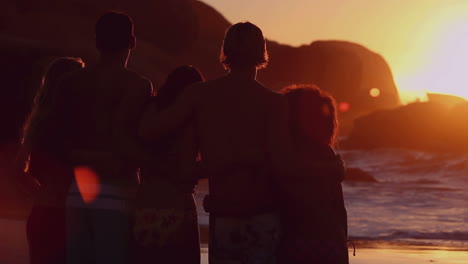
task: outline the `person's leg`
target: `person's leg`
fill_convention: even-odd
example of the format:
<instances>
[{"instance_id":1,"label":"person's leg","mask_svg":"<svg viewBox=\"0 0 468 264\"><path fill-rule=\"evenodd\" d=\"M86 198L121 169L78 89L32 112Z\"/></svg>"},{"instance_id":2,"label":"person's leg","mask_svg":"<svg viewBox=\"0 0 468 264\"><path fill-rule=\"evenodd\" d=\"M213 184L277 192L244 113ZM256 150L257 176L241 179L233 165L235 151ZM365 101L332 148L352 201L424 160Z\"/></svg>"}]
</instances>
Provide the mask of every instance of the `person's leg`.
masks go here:
<instances>
[{"instance_id":1,"label":"person's leg","mask_svg":"<svg viewBox=\"0 0 468 264\"><path fill-rule=\"evenodd\" d=\"M200 246L199 229L197 216L196 205L193 197L191 194L186 197L184 213L183 218L184 218L179 230L179 231L174 234L181 243L180 246L174 245L176 246L174 250L180 252L180 258L176 259L182 263L193 264L200 264L201 259Z\"/></svg>"},{"instance_id":2,"label":"person's leg","mask_svg":"<svg viewBox=\"0 0 468 264\"><path fill-rule=\"evenodd\" d=\"M61 207L46 207L45 210L46 214L48 215L51 226L50 225L49 239L47 239L47 235L45 236L46 240L50 241L49 247L50 251L51 260L49 264L66 264L66 223L65 208Z\"/></svg>"},{"instance_id":3,"label":"person's leg","mask_svg":"<svg viewBox=\"0 0 468 264\"><path fill-rule=\"evenodd\" d=\"M40 206L34 205L28 218L26 228L27 239L29 248L29 256L31 264L36 264L47 263L44 254L44 250L43 246L45 246L44 235L43 231L49 229L49 225L47 217L44 217Z\"/></svg>"},{"instance_id":4,"label":"person's leg","mask_svg":"<svg viewBox=\"0 0 468 264\"><path fill-rule=\"evenodd\" d=\"M96 209L92 211L93 217L94 244L96 259L96 264L106 264L110 263L115 264L123 264L132 263L130 260L130 214L115 210L106 210Z\"/></svg>"},{"instance_id":5,"label":"person's leg","mask_svg":"<svg viewBox=\"0 0 468 264\"><path fill-rule=\"evenodd\" d=\"M66 210L66 231L67 249L67 264L94 264L93 247L92 243L93 239L91 226L89 220L89 209L82 208L68 207Z\"/></svg>"},{"instance_id":6,"label":"person's leg","mask_svg":"<svg viewBox=\"0 0 468 264\"><path fill-rule=\"evenodd\" d=\"M27 236L29 248L30 263L35 264L63 264L67 261L65 259L66 253L65 244L65 213L63 208L49 207L48 206L34 205L27 222Z\"/></svg>"}]
</instances>

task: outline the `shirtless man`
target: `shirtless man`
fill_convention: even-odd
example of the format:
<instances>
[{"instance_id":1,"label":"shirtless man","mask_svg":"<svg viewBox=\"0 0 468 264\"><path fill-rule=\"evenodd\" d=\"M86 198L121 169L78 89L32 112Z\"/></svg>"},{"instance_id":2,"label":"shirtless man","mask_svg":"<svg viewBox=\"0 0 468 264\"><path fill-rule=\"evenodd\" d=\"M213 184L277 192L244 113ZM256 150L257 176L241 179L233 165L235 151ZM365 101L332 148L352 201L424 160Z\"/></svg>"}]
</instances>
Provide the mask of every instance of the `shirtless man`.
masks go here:
<instances>
[{"instance_id":1,"label":"shirtless man","mask_svg":"<svg viewBox=\"0 0 468 264\"><path fill-rule=\"evenodd\" d=\"M202 159L209 171L210 211L210 263L229 263L242 260L246 263L274 263L279 234L279 220L274 199L274 174L284 173L290 168L288 159L292 158L289 142L287 104L282 96L268 89L256 80L257 70L266 66L268 59L264 37L261 30L253 24L247 22L233 25L226 33L221 54L221 61L230 74L215 80L197 84L187 90L173 107L158 115L154 109L148 109L143 116L139 134L147 141L151 141L181 128L184 122L191 119L195 121ZM232 234L238 235L234 241Z\"/></svg>"},{"instance_id":2,"label":"shirtless man","mask_svg":"<svg viewBox=\"0 0 468 264\"><path fill-rule=\"evenodd\" d=\"M141 148L137 139L137 127L142 110L152 91L152 83L137 73L126 68L131 51L135 46L133 23L130 17L122 13L110 12L102 16L96 23L96 46L100 54L99 62L93 66L87 67L65 78L60 84L62 93L57 100L57 111L60 120L64 120L67 125L63 127L64 143L75 169L75 180L70 189L67 201L67 213L68 263L129 263L129 225L130 221L129 200L137 185L137 172L142 156Z\"/></svg>"}]
</instances>

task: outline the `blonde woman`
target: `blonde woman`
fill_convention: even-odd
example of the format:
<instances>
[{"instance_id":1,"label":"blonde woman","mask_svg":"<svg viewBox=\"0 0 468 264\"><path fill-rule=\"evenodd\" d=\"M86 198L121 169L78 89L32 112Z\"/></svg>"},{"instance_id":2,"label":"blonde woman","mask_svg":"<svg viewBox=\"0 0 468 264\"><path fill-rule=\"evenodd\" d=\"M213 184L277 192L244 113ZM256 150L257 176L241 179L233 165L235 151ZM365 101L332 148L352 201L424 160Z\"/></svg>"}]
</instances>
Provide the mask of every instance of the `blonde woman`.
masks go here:
<instances>
[{"instance_id":1,"label":"blonde woman","mask_svg":"<svg viewBox=\"0 0 468 264\"><path fill-rule=\"evenodd\" d=\"M62 158L60 144L57 144L57 136L55 132L60 125L56 121L52 110L58 93L57 85L63 76L84 67L82 60L78 58L58 58L50 64L44 76L42 84L37 91L34 101L33 110L25 122L20 159L23 169L27 172L20 181L36 183L37 190L33 207L27 222L27 235L29 246L30 260L31 264L61 264L66 263L65 214L65 200L72 174L72 170ZM32 175L32 178L24 178Z\"/></svg>"}]
</instances>

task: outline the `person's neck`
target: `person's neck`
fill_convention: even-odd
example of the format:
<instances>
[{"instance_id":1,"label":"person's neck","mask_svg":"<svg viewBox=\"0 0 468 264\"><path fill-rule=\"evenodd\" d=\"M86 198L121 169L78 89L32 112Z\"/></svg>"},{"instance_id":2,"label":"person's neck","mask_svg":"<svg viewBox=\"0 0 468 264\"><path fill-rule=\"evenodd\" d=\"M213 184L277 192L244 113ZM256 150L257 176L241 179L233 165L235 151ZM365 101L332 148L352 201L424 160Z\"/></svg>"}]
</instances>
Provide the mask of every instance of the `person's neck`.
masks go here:
<instances>
[{"instance_id":1,"label":"person's neck","mask_svg":"<svg viewBox=\"0 0 468 264\"><path fill-rule=\"evenodd\" d=\"M256 80L257 74L257 70L255 66L251 67L243 68L237 68L235 67L230 69L229 74L231 76L240 79Z\"/></svg>"},{"instance_id":2,"label":"person's neck","mask_svg":"<svg viewBox=\"0 0 468 264\"><path fill-rule=\"evenodd\" d=\"M121 51L123 52L105 53L101 53L99 61L100 66L101 65L105 65L106 67L119 68L126 68L127 66L128 61L130 53L129 51Z\"/></svg>"}]
</instances>

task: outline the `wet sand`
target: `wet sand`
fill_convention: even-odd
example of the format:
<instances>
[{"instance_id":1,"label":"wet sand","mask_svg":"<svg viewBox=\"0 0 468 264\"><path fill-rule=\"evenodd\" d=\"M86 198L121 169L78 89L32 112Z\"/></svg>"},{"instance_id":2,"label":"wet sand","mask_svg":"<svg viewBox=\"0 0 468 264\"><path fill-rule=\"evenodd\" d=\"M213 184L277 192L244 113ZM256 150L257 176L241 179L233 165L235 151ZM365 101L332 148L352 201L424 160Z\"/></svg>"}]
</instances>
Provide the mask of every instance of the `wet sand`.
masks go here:
<instances>
[{"instance_id":1,"label":"wet sand","mask_svg":"<svg viewBox=\"0 0 468 264\"><path fill-rule=\"evenodd\" d=\"M357 250L356 256L352 256L352 250L349 251L350 257L350 264L431 264L429 263L438 264L468 264L468 250L466 251L453 250L445 248L431 249L426 249L418 248L420 249L401 247L396 247L394 248L362 248ZM205 244L202 248L202 264L208 264L208 250Z\"/></svg>"},{"instance_id":2,"label":"wet sand","mask_svg":"<svg viewBox=\"0 0 468 264\"><path fill-rule=\"evenodd\" d=\"M355 257L350 255L350 263L353 264L413 264L433 263L442 264L468 264L468 251L454 251L446 248L430 249L419 249L401 247L397 248L369 248L360 249Z\"/></svg>"},{"instance_id":3,"label":"wet sand","mask_svg":"<svg viewBox=\"0 0 468 264\"><path fill-rule=\"evenodd\" d=\"M468 264L468 248L464 250L460 248L428 247L381 245L370 247L361 247L357 245L356 256L352 256L352 252L350 249L350 264L357 264L427 264L431 263L438 264ZM29 260L25 230L25 220L0 219L0 264L27 264ZM202 246L202 264L208 264L208 249L205 242Z\"/></svg>"}]
</instances>

